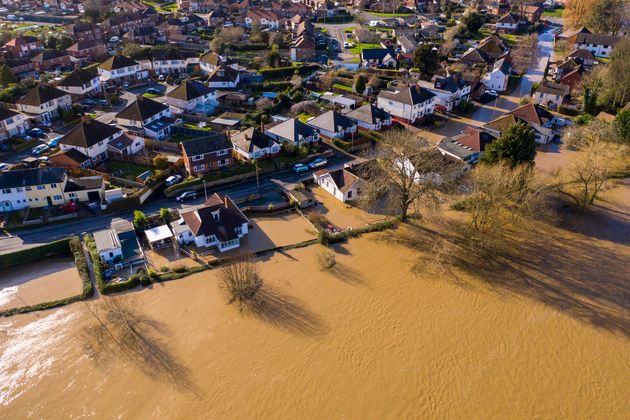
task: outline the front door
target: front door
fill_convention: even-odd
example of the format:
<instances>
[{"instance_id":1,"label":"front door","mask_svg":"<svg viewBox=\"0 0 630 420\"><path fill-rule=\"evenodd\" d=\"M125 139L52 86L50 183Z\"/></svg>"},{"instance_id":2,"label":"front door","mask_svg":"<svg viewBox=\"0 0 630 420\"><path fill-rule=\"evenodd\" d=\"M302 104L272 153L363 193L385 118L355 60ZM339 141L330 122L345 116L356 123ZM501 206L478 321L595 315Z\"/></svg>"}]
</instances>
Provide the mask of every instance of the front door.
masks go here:
<instances>
[{"instance_id":1,"label":"front door","mask_svg":"<svg viewBox=\"0 0 630 420\"><path fill-rule=\"evenodd\" d=\"M46 197L48 206L52 206L53 204L52 200L50 196L48 196Z\"/></svg>"}]
</instances>

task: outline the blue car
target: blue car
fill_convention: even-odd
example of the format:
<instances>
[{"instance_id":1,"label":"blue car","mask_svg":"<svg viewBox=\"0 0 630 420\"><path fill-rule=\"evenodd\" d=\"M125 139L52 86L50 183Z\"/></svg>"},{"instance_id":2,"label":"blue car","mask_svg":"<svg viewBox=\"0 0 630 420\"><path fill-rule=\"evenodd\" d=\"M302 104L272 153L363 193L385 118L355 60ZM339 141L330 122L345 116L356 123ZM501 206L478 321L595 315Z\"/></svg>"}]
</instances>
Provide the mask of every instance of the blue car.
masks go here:
<instances>
[{"instance_id":1,"label":"blue car","mask_svg":"<svg viewBox=\"0 0 630 420\"><path fill-rule=\"evenodd\" d=\"M310 168L306 165L302 163L298 163L293 166L293 171L297 173L307 172L309 169Z\"/></svg>"},{"instance_id":2,"label":"blue car","mask_svg":"<svg viewBox=\"0 0 630 420\"><path fill-rule=\"evenodd\" d=\"M54 148L58 146L60 141L60 140L64 137L60 135L55 137L46 143L50 148Z\"/></svg>"},{"instance_id":3,"label":"blue car","mask_svg":"<svg viewBox=\"0 0 630 420\"><path fill-rule=\"evenodd\" d=\"M34 128L30 130L29 129L28 134L31 136L37 138L42 138L46 137L46 135L42 129L38 128Z\"/></svg>"}]
</instances>

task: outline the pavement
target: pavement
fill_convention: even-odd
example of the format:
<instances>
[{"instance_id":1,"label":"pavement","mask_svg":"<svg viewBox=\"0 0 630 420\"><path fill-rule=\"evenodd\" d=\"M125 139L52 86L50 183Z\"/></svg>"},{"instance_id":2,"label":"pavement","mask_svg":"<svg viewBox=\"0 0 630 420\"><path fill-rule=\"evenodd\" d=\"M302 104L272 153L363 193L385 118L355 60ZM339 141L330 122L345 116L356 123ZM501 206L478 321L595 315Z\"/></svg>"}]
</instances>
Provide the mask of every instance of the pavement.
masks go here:
<instances>
[{"instance_id":1,"label":"pavement","mask_svg":"<svg viewBox=\"0 0 630 420\"><path fill-rule=\"evenodd\" d=\"M133 220L133 211L118 214L94 216L59 224L46 225L26 230L22 230L0 237L0 255L18 250L32 247L71 236L84 234L108 228L125 220L129 221ZM248 196L259 192L264 195L279 191L283 187L305 181L312 177L312 172L297 174L290 169L259 176L259 186L254 179L224 186L214 189L208 189L207 193L208 197L215 192L228 195L233 198ZM173 199L167 198L159 190L142 206L142 211L146 214L158 213L161 207L181 210L196 208L203 204L206 196L202 193L197 200L180 203ZM327 169L340 169L346 163L353 159L349 155L337 153L328 160Z\"/></svg>"}]
</instances>

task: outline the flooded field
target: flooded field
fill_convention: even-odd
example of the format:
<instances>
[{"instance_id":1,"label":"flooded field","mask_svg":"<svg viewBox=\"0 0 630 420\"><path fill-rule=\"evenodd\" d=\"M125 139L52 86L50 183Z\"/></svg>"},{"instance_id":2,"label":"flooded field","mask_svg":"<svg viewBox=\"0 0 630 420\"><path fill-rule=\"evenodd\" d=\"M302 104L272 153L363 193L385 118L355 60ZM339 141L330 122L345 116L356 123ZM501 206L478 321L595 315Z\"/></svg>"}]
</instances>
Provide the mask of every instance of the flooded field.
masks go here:
<instances>
[{"instance_id":1,"label":"flooded field","mask_svg":"<svg viewBox=\"0 0 630 420\"><path fill-rule=\"evenodd\" d=\"M0 310L46 302L80 294L82 290L81 279L72 258L64 259L46 260L25 266L15 267L4 270L0 273Z\"/></svg>"},{"instance_id":2,"label":"flooded field","mask_svg":"<svg viewBox=\"0 0 630 420\"><path fill-rule=\"evenodd\" d=\"M57 310L0 319L0 411L9 418L38 417L139 418L379 418L625 418L630 410L627 385L630 374L630 285L627 281L628 247L612 238L593 238L555 228L545 251L546 263L510 268L509 275L482 279L469 272L450 275L411 273L420 252L404 240L411 231L404 227L393 234L371 234L334 248L337 264L331 272L321 272L315 261L319 245L268 256L259 265L264 284L264 305L247 315L225 301L218 290L217 271L210 271L112 299L132 299L132 305L155 327L148 339L159 358L138 359L118 352L94 359L89 357L82 337L85 326L95 324L83 302Z\"/></svg>"}]
</instances>

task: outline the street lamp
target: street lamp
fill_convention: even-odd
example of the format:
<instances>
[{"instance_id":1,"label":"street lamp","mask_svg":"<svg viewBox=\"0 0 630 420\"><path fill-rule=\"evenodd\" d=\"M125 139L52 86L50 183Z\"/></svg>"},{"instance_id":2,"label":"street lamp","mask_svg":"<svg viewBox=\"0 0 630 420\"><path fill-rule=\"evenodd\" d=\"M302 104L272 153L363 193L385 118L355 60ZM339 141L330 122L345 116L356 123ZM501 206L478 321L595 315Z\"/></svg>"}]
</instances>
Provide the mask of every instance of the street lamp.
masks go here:
<instances>
[{"instance_id":1,"label":"street lamp","mask_svg":"<svg viewBox=\"0 0 630 420\"><path fill-rule=\"evenodd\" d=\"M205 198L206 203L208 199L207 195L206 180L203 180L204 190Z\"/></svg>"}]
</instances>

